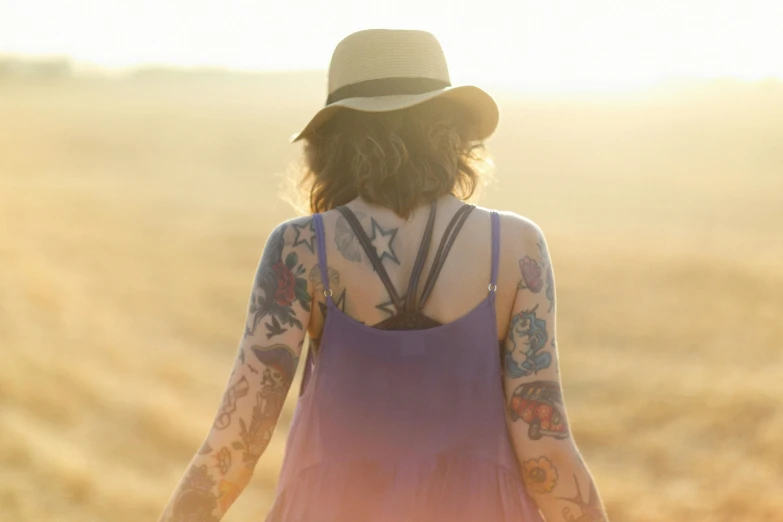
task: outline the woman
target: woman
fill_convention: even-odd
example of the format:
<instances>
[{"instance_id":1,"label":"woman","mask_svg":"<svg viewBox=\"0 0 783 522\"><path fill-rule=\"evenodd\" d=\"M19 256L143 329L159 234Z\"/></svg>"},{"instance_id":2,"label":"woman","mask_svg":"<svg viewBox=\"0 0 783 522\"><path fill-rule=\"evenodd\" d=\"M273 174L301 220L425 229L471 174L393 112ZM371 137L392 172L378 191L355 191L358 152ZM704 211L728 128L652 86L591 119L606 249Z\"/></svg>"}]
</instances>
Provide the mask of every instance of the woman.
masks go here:
<instances>
[{"instance_id":1,"label":"woman","mask_svg":"<svg viewBox=\"0 0 783 522\"><path fill-rule=\"evenodd\" d=\"M273 231L265 247L253 285L244 333L226 391L208 438L193 459L160 520L167 521L218 521L244 488L270 440L299 360L306 331L311 340L274 505L267 522L478 521L605 521L605 513L591 477L569 433L557 367L554 278L544 235L532 221L510 212L499 213L464 203L479 182L476 166L484 141L497 127L498 110L490 95L473 86L451 87L446 62L438 41L426 31L368 30L349 35L336 47L329 69L329 96L326 104L294 140L304 139L311 215L284 222Z\"/></svg>"}]
</instances>

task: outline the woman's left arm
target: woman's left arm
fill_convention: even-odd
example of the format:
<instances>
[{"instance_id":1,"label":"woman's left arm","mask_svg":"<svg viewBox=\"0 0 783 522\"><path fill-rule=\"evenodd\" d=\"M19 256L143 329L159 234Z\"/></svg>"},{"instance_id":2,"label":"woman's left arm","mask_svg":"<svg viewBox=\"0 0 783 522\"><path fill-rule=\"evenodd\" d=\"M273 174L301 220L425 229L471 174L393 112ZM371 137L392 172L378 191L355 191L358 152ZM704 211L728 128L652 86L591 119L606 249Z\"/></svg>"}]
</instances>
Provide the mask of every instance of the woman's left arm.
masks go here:
<instances>
[{"instance_id":1,"label":"woman's left arm","mask_svg":"<svg viewBox=\"0 0 783 522\"><path fill-rule=\"evenodd\" d=\"M301 351L313 301L308 277L315 264L315 237L312 217L305 217L286 222L276 227L267 241L253 282L246 321L235 362L219 407L206 439L191 461L160 518L160 522L178 522L183 521L218 522L249 482L257 462L269 444L294 375Z\"/></svg>"},{"instance_id":2,"label":"woman's left arm","mask_svg":"<svg viewBox=\"0 0 783 522\"><path fill-rule=\"evenodd\" d=\"M521 274L505 341L503 382L506 398L506 415L509 430L526 488L547 521L562 521L605 522L606 514L591 474L581 457L571 435L562 394L555 329L556 312L554 272L543 233L533 222L527 222L517 237L522 238L518 261Z\"/></svg>"}]
</instances>

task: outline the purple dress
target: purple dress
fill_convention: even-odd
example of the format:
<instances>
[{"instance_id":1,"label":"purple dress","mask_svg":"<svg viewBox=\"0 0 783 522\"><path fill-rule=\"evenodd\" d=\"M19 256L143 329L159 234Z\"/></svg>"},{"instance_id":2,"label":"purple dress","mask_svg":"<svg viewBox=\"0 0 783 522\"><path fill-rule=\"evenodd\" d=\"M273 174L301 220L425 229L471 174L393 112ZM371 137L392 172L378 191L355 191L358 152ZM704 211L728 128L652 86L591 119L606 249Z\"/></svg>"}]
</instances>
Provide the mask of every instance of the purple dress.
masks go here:
<instances>
[{"instance_id":1,"label":"purple dress","mask_svg":"<svg viewBox=\"0 0 783 522\"><path fill-rule=\"evenodd\" d=\"M327 313L316 357L309 348L301 390L290 429L275 500L265 522L512 522L543 521L525 490L506 426L495 305L499 250L499 215L492 211L492 267L487 296L465 316L441 325L420 312L459 228L474 206L465 204L453 218L441 243L420 301L415 298L420 271L430 240L435 211L434 203L405 300L398 297L373 249L367 247L366 235L346 206L341 208L388 290L398 312L394 324L368 326L344 313L332 300L329 286L323 224L320 214L314 216ZM425 325L413 330L404 326L416 323Z\"/></svg>"}]
</instances>

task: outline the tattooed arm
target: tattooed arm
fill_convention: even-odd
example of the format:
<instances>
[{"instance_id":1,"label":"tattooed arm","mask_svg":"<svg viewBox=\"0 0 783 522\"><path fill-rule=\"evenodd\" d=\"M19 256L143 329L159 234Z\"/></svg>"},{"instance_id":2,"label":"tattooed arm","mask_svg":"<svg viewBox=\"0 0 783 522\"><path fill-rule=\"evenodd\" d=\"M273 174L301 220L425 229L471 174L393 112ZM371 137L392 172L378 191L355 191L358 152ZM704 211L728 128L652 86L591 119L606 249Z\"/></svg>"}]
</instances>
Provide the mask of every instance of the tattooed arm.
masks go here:
<instances>
[{"instance_id":1,"label":"tattooed arm","mask_svg":"<svg viewBox=\"0 0 783 522\"><path fill-rule=\"evenodd\" d=\"M294 375L310 316L311 292L307 283L307 274L315 263L313 221L308 217L283 223L272 232L265 247L254 279L245 326L237 356L220 405L206 440L193 458L160 518L160 522L215 522L220 520L248 483L258 460L268 446Z\"/></svg>"},{"instance_id":2,"label":"tattooed arm","mask_svg":"<svg viewBox=\"0 0 783 522\"><path fill-rule=\"evenodd\" d=\"M591 475L583 461L569 431L559 376L555 335L555 289L553 271L545 239L540 229L531 222L524 222L519 263L520 277L505 344L504 357L504 384L507 422L527 490L548 522L594 522L606 520L606 515Z\"/></svg>"}]
</instances>

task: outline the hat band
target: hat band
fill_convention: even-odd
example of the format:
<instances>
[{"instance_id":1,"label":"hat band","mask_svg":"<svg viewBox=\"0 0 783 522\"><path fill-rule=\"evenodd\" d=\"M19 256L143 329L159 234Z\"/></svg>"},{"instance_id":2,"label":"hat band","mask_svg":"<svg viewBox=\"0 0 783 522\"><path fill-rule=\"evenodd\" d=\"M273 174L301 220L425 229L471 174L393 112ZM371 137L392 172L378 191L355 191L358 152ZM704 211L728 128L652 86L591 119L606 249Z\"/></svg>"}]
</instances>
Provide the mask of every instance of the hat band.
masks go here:
<instances>
[{"instance_id":1,"label":"hat band","mask_svg":"<svg viewBox=\"0 0 783 522\"><path fill-rule=\"evenodd\" d=\"M325 105L328 105L347 98L387 96L392 95L400 95L421 94L445 88L451 85L449 81L420 77L391 77L367 80L343 86L328 95Z\"/></svg>"}]
</instances>

